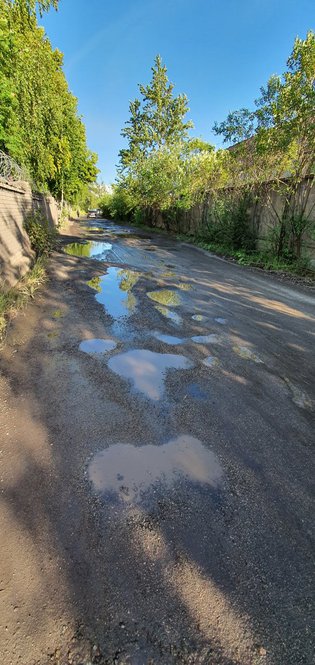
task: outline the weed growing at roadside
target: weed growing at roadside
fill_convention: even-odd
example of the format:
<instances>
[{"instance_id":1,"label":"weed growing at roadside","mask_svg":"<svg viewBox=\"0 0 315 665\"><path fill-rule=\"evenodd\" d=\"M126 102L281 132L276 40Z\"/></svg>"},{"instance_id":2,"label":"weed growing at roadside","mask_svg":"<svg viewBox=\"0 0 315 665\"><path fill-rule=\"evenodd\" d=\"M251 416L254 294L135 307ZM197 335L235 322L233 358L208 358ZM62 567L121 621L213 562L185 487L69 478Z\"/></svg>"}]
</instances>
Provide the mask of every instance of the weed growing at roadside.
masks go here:
<instances>
[{"instance_id":1,"label":"weed growing at roadside","mask_svg":"<svg viewBox=\"0 0 315 665\"><path fill-rule=\"evenodd\" d=\"M36 212L27 218L24 223L24 227L29 237L32 248L35 252L37 258L43 255L48 255L55 247L58 235L55 229L51 229L47 220L40 212Z\"/></svg>"},{"instance_id":2,"label":"weed growing at roadside","mask_svg":"<svg viewBox=\"0 0 315 665\"><path fill-rule=\"evenodd\" d=\"M35 264L33 268L18 282L16 286L5 292L0 290L0 344L3 340L6 327L8 322L16 313L20 309L25 306L29 298L33 298L35 293L46 280L46 271L45 267L46 259L42 256Z\"/></svg>"}]
</instances>

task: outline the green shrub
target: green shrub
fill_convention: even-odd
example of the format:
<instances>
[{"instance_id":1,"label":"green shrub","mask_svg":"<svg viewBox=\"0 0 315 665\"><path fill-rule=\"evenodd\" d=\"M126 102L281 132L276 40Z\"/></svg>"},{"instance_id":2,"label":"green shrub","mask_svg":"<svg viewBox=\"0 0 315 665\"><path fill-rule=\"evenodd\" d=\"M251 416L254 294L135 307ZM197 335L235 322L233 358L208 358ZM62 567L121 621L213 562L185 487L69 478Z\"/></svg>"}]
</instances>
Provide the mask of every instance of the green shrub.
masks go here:
<instances>
[{"instance_id":1,"label":"green shrub","mask_svg":"<svg viewBox=\"0 0 315 665\"><path fill-rule=\"evenodd\" d=\"M54 248L56 244L57 232L49 227L48 221L40 212L36 212L28 217L24 222L24 226L29 237L32 249L35 251L36 257L49 254Z\"/></svg>"}]
</instances>

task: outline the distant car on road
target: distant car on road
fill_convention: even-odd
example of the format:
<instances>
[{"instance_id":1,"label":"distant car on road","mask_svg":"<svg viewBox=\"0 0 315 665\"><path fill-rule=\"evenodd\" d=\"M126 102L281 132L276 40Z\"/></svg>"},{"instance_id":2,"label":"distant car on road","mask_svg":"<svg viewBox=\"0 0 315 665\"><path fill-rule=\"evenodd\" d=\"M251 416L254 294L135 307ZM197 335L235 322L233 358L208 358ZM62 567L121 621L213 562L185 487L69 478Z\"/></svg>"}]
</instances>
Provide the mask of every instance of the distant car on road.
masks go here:
<instances>
[{"instance_id":1,"label":"distant car on road","mask_svg":"<svg viewBox=\"0 0 315 665\"><path fill-rule=\"evenodd\" d=\"M87 217L90 218L96 218L97 216L98 211L95 209L90 209L92 210L88 210Z\"/></svg>"}]
</instances>

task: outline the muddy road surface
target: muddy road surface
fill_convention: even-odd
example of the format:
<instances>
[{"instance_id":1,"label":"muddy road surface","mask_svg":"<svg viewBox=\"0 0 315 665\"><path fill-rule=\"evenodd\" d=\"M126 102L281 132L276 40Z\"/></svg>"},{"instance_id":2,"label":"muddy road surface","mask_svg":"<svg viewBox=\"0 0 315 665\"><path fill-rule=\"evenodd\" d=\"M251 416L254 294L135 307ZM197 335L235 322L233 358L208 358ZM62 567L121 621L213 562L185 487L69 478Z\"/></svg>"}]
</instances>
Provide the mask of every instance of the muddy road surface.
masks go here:
<instances>
[{"instance_id":1,"label":"muddy road surface","mask_svg":"<svg viewBox=\"0 0 315 665\"><path fill-rule=\"evenodd\" d=\"M107 221L74 224L49 262L50 280L31 304L12 322L1 356L0 403L1 454L0 623L1 663L16 665L174 665L296 665L313 663L312 591L314 506L312 502L314 423L314 297L311 290L290 286L262 273L237 266L160 235L143 233Z\"/></svg>"}]
</instances>

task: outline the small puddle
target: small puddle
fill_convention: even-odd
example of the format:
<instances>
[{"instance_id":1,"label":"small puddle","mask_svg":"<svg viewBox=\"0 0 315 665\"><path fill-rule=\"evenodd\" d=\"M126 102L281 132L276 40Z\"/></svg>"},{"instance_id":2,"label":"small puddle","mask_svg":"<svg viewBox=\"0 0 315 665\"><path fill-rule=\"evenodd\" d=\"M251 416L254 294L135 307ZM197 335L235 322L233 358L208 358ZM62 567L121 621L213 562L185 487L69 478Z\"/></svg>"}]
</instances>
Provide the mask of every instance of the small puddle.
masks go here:
<instances>
[{"instance_id":1,"label":"small puddle","mask_svg":"<svg viewBox=\"0 0 315 665\"><path fill-rule=\"evenodd\" d=\"M193 289L193 286L191 284L187 283L178 283L177 286L177 288L183 291L189 291Z\"/></svg>"},{"instance_id":2,"label":"small puddle","mask_svg":"<svg viewBox=\"0 0 315 665\"><path fill-rule=\"evenodd\" d=\"M111 370L120 376L133 382L134 388L149 398L156 401L162 398L164 391L164 385L167 371L171 369L191 369L194 364L183 355L167 354L158 353L143 349L136 349L116 355L109 360L108 365Z\"/></svg>"},{"instance_id":3,"label":"small puddle","mask_svg":"<svg viewBox=\"0 0 315 665\"><path fill-rule=\"evenodd\" d=\"M306 393L301 390L300 388L290 382L292 381L285 377L284 380L288 387L291 393L293 402L301 408L306 409L313 410L313 403Z\"/></svg>"},{"instance_id":4,"label":"small puddle","mask_svg":"<svg viewBox=\"0 0 315 665\"><path fill-rule=\"evenodd\" d=\"M263 362L252 350L247 347L243 346L233 346L233 351L243 359L247 360L251 360L254 362L258 363L262 363Z\"/></svg>"},{"instance_id":5,"label":"small puddle","mask_svg":"<svg viewBox=\"0 0 315 665\"><path fill-rule=\"evenodd\" d=\"M114 267L110 267L105 275L94 278L86 283L97 292L95 296L97 301L105 307L107 313L115 319L130 316L136 307L137 301L131 290L140 278L141 273L135 271Z\"/></svg>"},{"instance_id":6,"label":"small puddle","mask_svg":"<svg viewBox=\"0 0 315 665\"><path fill-rule=\"evenodd\" d=\"M115 349L117 345L115 341L110 339L88 339L81 342L79 346L79 350L91 354L102 354L107 353Z\"/></svg>"},{"instance_id":7,"label":"small puddle","mask_svg":"<svg viewBox=\"0 0 315 665\"><path fill-rule=\"evenodd\" d=\"M206 366L207 367L215 367L219 365L219 360L217 357L213 356L209 356L204 359L203 358L202 364Z\"/></svg>"},{"instance_id":8,"label":"small puddle","mask_svg":"<svg viewBox=\"0 0 315 665\"><path fill-rule=\"evenodd\" d=\"M187 390L187 394L194 399L200 401L206 401L209 397L209 395L196 383L192 383L188 385Z\"/></svg>"},{"instance_id":9,"label":"small puddle","mask_svg":"<svg viewBox=\"0 0 315 665\"><path fill-rule=\"evenodd\" d=\"M174 291L166 289L162 289L157 291L147 292L147 296L152 300L158 303L163 306L170 307L179 306L181 303L181 299L179 294Z\"/></svg>"},{"instance_id":10,"label":"small puddle","mask_svg":"<svg viewBox=\"0 0 315 665\"><path fill-rule=\"evenodd\" d=\"M65 253L72 256L91 258L98 260L104 260L107 254L112 248L112 244L107 242L95 241L88 241L84 243L71 243L67 245L64 249Z\"/></svg>"},{"instance_id":11,"label":"small puddle","mask_svg":"<svg viewBox=\"0 0 315 665\"><path fill-rule=\"evenodd\" d=\"M183 344L185 341L185 339L179 338L175 336L168 335L157 332L154 332L153 334L155 338L162 342L167 344L170 345L174 345Z\"/></svg>"},{"instance_id":12,"label":"small puddle","mask_svg":"<svg viewBox=\"0 0 315 665\"><path fill-rule=\"evenodd\" d=\"M162 273L161 272L161 277L164 278L174 278L176 277L176 273L171 271L166 271Z\"/></svg>"},{"instance_id":13,"label":"small puddle","mask_svg":"<svg viewBox=\"0 0 315 665\"><path fill-rule=\"evenodd\" d=\"M143 497L143 493L158 486L164 491L171 488L181 481L205 485L217 490L220 486L223 476L223 471L217 456L203 445L201 441L189 435L182 435L160 446L150 444L138 447L128 444L118 443L96 454L89 463L88 470L88 476L95 492L107 498L111 498L117 502L130 505L139 503Z\"/></svg>"},{"instance_id":14,"label":"small puddle","mask_svg":"<svg viewBox=\"0 0 315 665\"><path fill-rule=\"evenodd\" d=\"M208 317L205 316L200 314L196 314L191 316L192 320L200 322L205 321L206 321Z\"/></svg>"},{"instance_id":15,"label":"small puddle","mask_svg":"<svg viewBox=\"0 0 315 665\"><path fill-rule=\"evenodd\" d=\"M207 335L200 335L191 337L192 341L198 344L215 344L219 342L219 338L218 335L214 334L211 334Z\"/></svg>"},{"instance_id":16,"label":"small puddle","mask_svg":"<svg viewBox=\"0 0 315 665\"><path fill-rule=\"evenodd\" d=\"M219 317L217 317L216 319L215 317L215 322L216 322L221 325L226 325L227 323L227 319Z\"/></svg>"},{"instance_id":17,"label":"small puddle","mask_svg":"<svg viewBox=\"0 0 315 665\"><path fill-rule=\"evenodd\" d=\"M176 325L181 325L182 323L182 318L180 315L173 311L162 305L156 305L155 308L158 312L168 319L172 320Z\"/></svg>"},{"instance_id":18,"label":"small puddle","mask_svg":"<svg viewBox=\"0 0 315 665\"><path fill-rule=\"evenodd\" d=\"M56 310L52 313L53 318L58 319L58 318L62 318L63 316L62 310L58 309Z\"/></svg>"}]
</instances>

